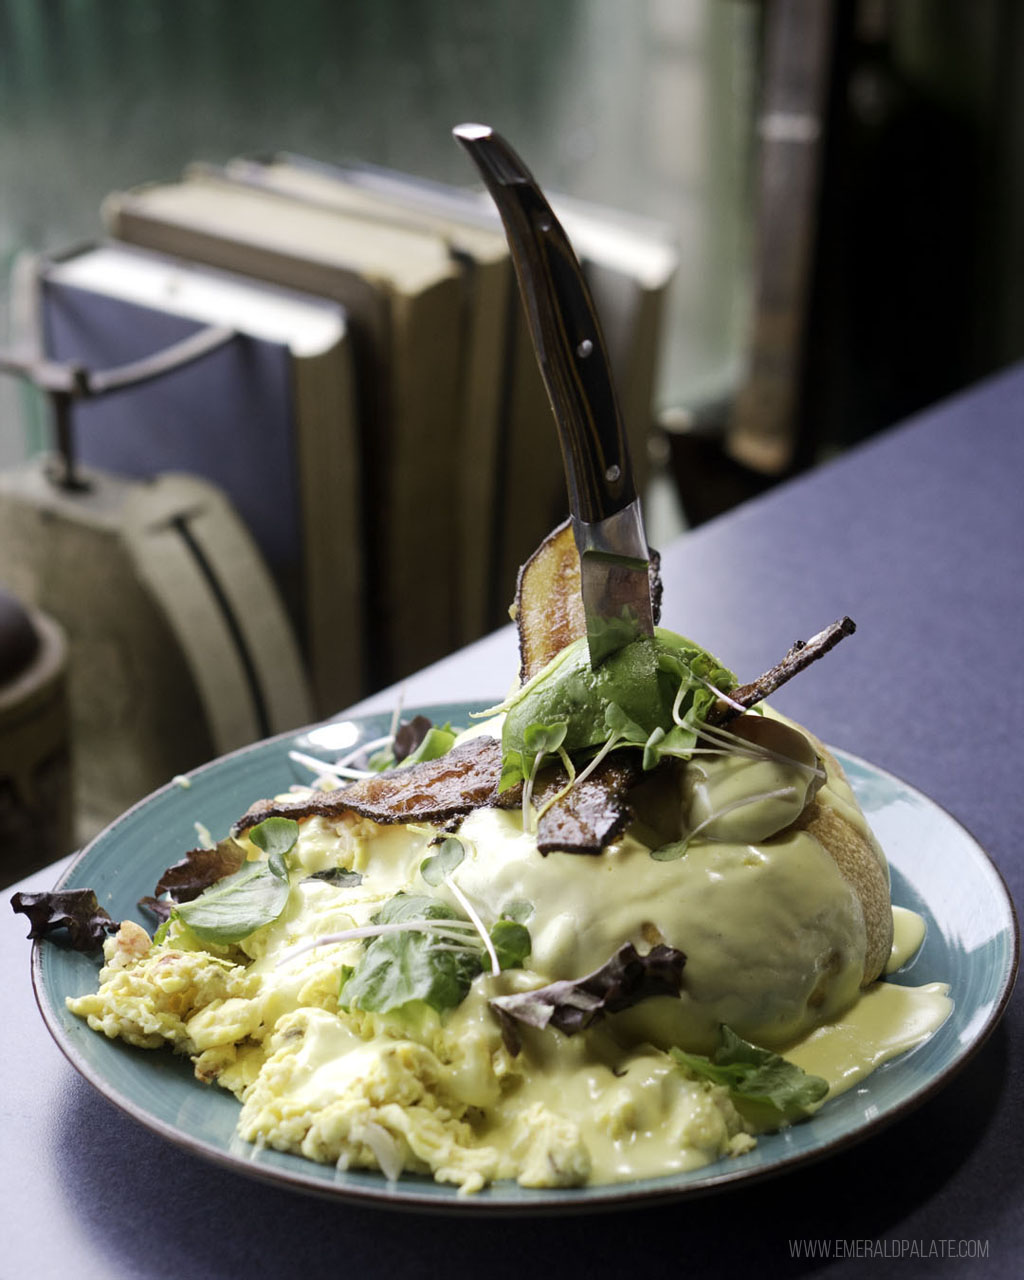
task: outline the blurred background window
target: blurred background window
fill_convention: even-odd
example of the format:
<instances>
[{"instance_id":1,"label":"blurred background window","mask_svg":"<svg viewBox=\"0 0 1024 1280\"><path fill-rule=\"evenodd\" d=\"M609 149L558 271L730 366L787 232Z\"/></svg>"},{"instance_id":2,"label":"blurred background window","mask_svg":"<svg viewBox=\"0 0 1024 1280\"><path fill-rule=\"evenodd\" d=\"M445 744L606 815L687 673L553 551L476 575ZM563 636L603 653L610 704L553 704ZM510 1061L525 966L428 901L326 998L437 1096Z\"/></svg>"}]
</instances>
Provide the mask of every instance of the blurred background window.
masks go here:
<instances>
[{"instance_id":1,"label":"blurred background window","mask_svg":"<svg viewBox=\"0 0 1024 1280\"><path fill-rule=\"evenodd\" d=\"M188 161L286 149L329 161L357 159L468 186L467 164L448 131L460 119L484 119L513 139L547 188L664 220L677 234L682 258L672 291L657 403L671 426L687 425L694 406L730 399L745 375L756 269L756 170L764 29L788 0L323 0L0 0L0 289L19 250L62 247L99 234L99 204L110 189L178 175ZM1024 90L1016 70L1024 53L1024 11L1013 0L791 0L789 8L827 9L834 26L829 55L827 120L811 315L813 371L802 390L803 414L813 416L815 450L847 444L1019 355L1024 347ZM40 425L25 421L25 395L7 379L0 382L0 465L43 443Z\"/></svg>"},{"instance_id":2,"label":"blurred background window","mask_svg":"<svg viewBox=\"0 0 1024 1280\"><path fill-rule=\"evenodd\" d=\"M664 220L686 246L671 302L671 358L664 360L659 398L667 403L732 378L742 337L747 222L745 194L756 54L757 6L735 0L504 0L245 0L0 0L0 244L6 284L17 251L62 247L100 234L100 201L111 190L150 180L175 178L192 159L223 161L238 153L296 151L327 161L363 160L458 184L473 185L474 176L449 130L465 119L488 121L511 138L547 188ZM0 383L0 464L20 456L25 446L21 393L6 379Z\"/></svg>"}]
</instances>

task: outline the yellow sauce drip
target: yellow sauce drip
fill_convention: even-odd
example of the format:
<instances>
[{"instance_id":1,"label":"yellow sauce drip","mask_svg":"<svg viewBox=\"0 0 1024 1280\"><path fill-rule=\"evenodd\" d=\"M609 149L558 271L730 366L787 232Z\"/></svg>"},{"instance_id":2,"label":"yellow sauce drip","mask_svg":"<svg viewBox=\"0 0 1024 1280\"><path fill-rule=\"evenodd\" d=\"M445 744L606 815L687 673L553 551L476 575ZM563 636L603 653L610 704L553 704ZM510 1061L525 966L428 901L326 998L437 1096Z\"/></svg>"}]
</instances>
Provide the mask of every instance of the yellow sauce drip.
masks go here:
<instances>
[{"instance_id":1,"label":"yellow sauce drip","mask_svg":"<svg viewBox=\"0 0 1024 1280\"><path fill-rule=\"evenodd\" d=\"M895 906L891 909L893 913L894 934L891 954L885 970L886 974L894 973L910 960L918 951L923 942L926 929L925 921L920 915L906 908Z\"/></svg>"},{"instance_id":2,"label":"yellow sauce drip","mask_svg":"<svg viewBox=\"0 0 1024 1280\"><path fill-rule=\"evenodd\" d=\"M818 1028L799 1043L785 1052L785 1057L808 1072L825 1078L830 1085L830 1098L853 1087L883 1063L915 1047L941 1026L953 1008L947 984L933 983L914 988L883 981L872 985L845 1014Z\"/></svg>"},{"instance_id":3,"label":"yellow sauce drip","mask_svg":"<svg viewBox=\"0 0 1024 1280\"><path fill-rule=\"evenodd\" d=\"M919 1045L939 1028L953 1009L948 983L931 983L915 988L881 980L871 985L845 1014L822 1025L785 1052L785 1057L806 1071L824 1078L830 1085L829 1098L843 1092L857 1084L885 1062ZM904 907L893 906L894 940L886 974L893 974L912 959L922 945L926 930L924 918Z\"/></svg>"}]
</instances>

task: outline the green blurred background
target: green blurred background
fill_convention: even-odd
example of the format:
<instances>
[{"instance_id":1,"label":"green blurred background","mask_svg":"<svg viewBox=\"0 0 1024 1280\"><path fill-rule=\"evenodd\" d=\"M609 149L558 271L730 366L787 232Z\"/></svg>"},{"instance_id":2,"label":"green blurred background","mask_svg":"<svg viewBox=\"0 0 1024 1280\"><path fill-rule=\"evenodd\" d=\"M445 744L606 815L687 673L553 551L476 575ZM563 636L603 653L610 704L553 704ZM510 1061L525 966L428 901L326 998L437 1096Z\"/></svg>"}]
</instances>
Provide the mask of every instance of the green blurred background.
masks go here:
<instances>
[{"instance_id":1,"label":"green blurred background","mask_svg":"<svg viewBox=\"0 0 1024 1280\"><path fill-rule=\"evenodd\" d=\"M100 235L99 203L110 189L177 175L188 161L284 148L327 160L362 159L453 182L470 183L466 159L449 137L453 122L484 119L511 137L546 187L663 219L674 228L683 252L673 291L658 408L675 411L730 395L743 374L752 274L756 113L764 3L730 0L0 0L0 305L15 256L23 249L56 249ZM804 396L821 450L843 446L1024 352L1024 93L1017 70L1024 55L1024 6L1013 0L839 0L836 67L816 268L811 373ZM0 380L0 466L39 442L38 426L24 416L25 396L8 380Z\"/></svg>"},{"instance_id":2,"label":"green blurred background","mask_svg":"<svg viewBox=\"0 0 1024 1280\"><path fill-rule=\"evenodd\" d=\"M449 130L465 119L489 122L509 136L547 187L666 219L688 242L679 288L673 296L674 322L685 335L668 366L666 396L698 382L726 379L740 339L745 221L743 213L757 11L746 3L592 0L194 0L0 0L0 249L7 272L18 249L59 247L100 234L100 200L113 188L177 175L190 159L222 161L238 153L287 149L325 160L361 159L469 186L475 176ZM0 459L19 449L19 429L9 413L4 415Z\"/></svg>"}]
</instances>

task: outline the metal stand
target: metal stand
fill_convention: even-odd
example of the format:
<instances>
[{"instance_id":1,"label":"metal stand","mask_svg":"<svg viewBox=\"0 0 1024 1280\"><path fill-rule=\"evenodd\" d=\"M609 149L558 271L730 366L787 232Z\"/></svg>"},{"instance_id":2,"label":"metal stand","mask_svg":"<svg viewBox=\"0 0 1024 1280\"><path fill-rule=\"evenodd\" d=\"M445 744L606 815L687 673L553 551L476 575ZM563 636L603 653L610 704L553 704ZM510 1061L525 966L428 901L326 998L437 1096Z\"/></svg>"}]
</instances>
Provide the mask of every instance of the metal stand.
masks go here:
<instances>
[{"instance_id":1,"label":"metal stand","mask_svg":"<svg viewBox=\"0 0 1024 1280\"><path fill-rule=\"evenodd\" d=\"M59 362L11 351L0 351L0 372L22 377L47 394L52 408L55 461L49 472L50 479L60 488L72 491L85 489L87 485L78 471L70 409L75 401L100 396L154 379L202 358L225 345L237 335L233 329L220 326L209 326L183 340L140 360L103 371L90 371L75 362Z\"/></svg>"}]
</instances>

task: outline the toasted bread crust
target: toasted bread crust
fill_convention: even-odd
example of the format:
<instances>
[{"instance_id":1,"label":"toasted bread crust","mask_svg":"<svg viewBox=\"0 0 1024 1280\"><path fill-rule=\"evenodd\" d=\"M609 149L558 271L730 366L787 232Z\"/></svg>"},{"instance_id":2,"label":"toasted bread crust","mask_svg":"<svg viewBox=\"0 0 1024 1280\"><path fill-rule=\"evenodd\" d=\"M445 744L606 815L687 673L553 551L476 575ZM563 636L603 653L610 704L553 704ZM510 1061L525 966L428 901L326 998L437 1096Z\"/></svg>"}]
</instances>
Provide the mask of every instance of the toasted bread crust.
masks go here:
<instances>
[{"instance_id":1,"label":"toasted bread crust","mask_svg":"<svg viewBox=\"0 0 1024 1280\"><path fill-rule=\"evenodd\" d=\"M880 977L890 956L893 937L893 925L888 878L875 850L865 837L844 816L816 797L806 808L794 826L813 836L833 859L841 874L854 890L862 904L867 938L862 986L866 986Z\"/></svg>"}]
</instances>

